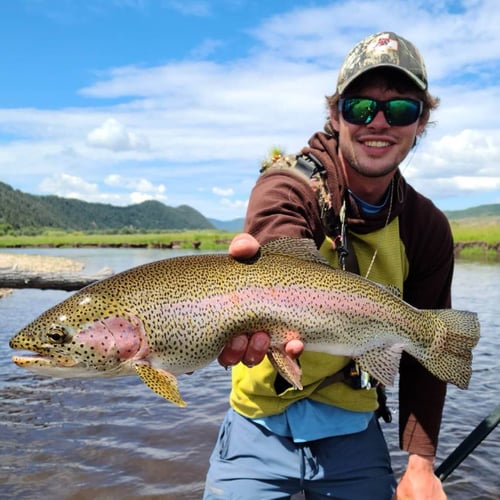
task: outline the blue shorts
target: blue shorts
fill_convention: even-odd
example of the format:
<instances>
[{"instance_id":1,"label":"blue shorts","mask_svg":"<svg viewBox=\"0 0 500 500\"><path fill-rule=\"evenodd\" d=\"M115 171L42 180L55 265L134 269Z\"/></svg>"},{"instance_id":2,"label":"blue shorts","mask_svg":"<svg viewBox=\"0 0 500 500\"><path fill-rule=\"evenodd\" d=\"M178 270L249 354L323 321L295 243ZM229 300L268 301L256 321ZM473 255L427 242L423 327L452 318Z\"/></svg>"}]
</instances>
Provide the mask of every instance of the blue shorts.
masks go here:
<instances>
[{"instance_id":1,"label":"blue shorts","mask_svg":"<svg viewBox=\"0 0 500 500\"><path fill-rule=\"evenodd\" d=\"M289 438L276 435L232 410L229 410L221 427L216 445L210 459L210 466L206 480L204 500L223 499L258 500L286 499L303 491L306 499L389 500L393 497L396 485L385 440L377 420L373 418L365 431L303 443L295 443Z\"/></svg>"}]
</instances>

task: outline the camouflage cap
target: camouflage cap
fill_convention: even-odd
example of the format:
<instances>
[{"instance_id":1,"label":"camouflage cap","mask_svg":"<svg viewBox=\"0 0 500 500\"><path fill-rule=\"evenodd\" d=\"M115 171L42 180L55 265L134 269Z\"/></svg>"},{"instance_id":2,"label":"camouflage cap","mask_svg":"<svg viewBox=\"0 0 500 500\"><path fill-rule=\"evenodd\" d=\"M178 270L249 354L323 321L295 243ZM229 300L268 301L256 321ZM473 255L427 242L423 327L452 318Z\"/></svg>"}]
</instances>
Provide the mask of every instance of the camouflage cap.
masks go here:
<instances>
[{"instance_id":1,"label":"camouflage cap","mask_svg":"<svg viewBox=\"0 0 500 500\"><path fill-rule=\"evenodd\" d=\"M392 67L402 71L422 90L427 90L427 75L423 58L415 46L404 38L392 32L380 32L366 38L354 46L345 59L340 69L337 84L337 90L339 94L343 93L349 84L366 71L380 67Z\"/></svg>"}]
</instances>

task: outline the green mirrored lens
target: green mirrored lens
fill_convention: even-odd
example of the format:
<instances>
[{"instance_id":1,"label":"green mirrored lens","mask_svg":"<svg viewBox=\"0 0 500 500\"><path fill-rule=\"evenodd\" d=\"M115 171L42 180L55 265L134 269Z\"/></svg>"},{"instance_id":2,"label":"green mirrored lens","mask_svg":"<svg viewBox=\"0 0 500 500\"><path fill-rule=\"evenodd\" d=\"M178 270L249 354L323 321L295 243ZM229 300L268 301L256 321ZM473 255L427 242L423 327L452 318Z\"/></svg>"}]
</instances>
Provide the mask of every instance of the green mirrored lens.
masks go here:
<instances>
[{"instance_id":1,"label":"green mirrored lens","mask_svg":"<svg viewBox=\"0 0 500 500\"><path fill-rule=\"evenodd\" d=\"M387 121L390 125L401 126L408 125L415 122L418 118L420 116L421 106L420 102L408 99L395 99L384 102L384 114Z\"/></svg>"},{"instance_id":2,"label":"green mirrored lens","mask_svg":"<svg viewBox=\"0 0 500 500\"><path fill-rule=\"evenodd\" d=\"M349 99L345 99L342 108L342 112L345 120L354 124L367 124L372 121L377 111L378 106L376 101L370 99L358 98L351 98Z\"/></svg>"}]
</instances>

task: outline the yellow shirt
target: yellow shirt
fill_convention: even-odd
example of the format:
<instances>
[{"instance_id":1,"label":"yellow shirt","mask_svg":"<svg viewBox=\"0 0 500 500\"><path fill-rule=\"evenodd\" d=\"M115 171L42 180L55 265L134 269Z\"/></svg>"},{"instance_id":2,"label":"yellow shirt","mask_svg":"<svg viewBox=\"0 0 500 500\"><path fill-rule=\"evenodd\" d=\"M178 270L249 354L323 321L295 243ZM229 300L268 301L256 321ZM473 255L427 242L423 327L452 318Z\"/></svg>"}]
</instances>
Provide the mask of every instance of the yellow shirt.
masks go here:
<instances>
[{"instance_id":1,"label":"yellow shirt","mask_svg":"<svg viewBox=\"0 0 500 500\"><path fill-rule=\"evenodd\" d=\"M250 368L241 363L232 368L232 390L230 396L230 404L239 413L250 418L258 418L278 414L282 412L295 401L306 398L353 411L374 411L377 407L376 389L364 390L357 390L344 383L333 383L317 390L324 378L337 372L349 363L350 358L322 353L305 351L300 357L303 389L299 390L289 387L278 395L275 388L275 381L278 374L266 357L258 366ZM357 258L360 274L381 284L395 286L402 292L404 282L409 268L403 245L399 237L399 222L397 217L387 226L372 233L360 235L350 232L349 236ZM334 267L338 267L338 257L330 239L326 238L319 251Z\"/></svg>"}]
</instances>

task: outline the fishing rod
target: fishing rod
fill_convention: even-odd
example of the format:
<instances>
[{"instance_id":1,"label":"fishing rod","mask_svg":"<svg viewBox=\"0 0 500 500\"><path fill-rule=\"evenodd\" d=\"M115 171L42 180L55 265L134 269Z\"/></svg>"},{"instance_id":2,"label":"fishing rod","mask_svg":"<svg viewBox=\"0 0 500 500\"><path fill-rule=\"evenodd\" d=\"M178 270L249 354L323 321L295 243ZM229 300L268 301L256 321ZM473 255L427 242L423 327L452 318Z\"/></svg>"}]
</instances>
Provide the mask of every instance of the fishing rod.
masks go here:
<instances>
[{"instance_id":1,"label":"fishing rod","mask_svg":"<svg viewBox=\"0 0 500 500\"><path fill-rule=\"evenodd\" d=\"M435 473L441 481L444 481L479 444L493 431L500 421L500 403L489 415L480 422L477 426L437 468L436 467Z\"/></svg>"}]
</instances>

